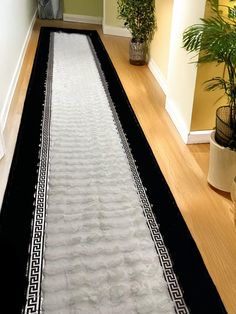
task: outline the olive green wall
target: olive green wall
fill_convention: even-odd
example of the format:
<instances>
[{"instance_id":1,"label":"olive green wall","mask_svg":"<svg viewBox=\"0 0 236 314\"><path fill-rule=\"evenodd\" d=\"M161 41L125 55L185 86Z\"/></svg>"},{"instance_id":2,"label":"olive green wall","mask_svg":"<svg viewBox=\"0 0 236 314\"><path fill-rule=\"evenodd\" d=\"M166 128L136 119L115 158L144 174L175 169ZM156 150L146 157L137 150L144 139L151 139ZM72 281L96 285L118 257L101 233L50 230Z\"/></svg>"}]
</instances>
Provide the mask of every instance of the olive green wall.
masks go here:
<instances>
[{"instance_id":1,"label":"olive green wall","mask_svg":"<svg viewBox=\"0 0 236 314\"><path fill-rule=\"evenodd\" d=\"M96 17L100 17L104 16L104 20L103 23L110 26L117 27L121 27L123 26L123 22L119 19L117 17L118 13L117 12L117 0L64 0L64 14L81 15L92 16Z\"/></svg>"},{"instance_id":2,"label":"olive green wall","mask_svg":"<svg viewBox=\"0 0 236 314\"><path fill-rule=\"evenodd\" d=\"M123 27L123 23L122 20L118 19L117 16L118 15L117 8L117 0L104 0L104 24L115 27Z\"/></svg>"},{"instance_id":3,"label":"olive green wall","mask_svg":"<svg viewBox=\"0 0 236 314\"><path fill-rule=\"evenodd\" d=\"M65 14L82 15L90 16L99 17L103 16L103 0L64 0L64 12Z\"/></svg>"},{"instance_id":4,"label":"olive green wall","mask_svg":"<svg viewBox=\"0 0 236 314\"><path fill-rule=\"evenodd\" d=\"M155 5L156 17L158 28L151 44L150 55L153 60L159 68L164 78L167 79L168 65L170 45L171 24L172 16L173 4L173 0L156 0Z\"/></svg>"},{"instance_id":5,"label":"olive green wall","mask_svg":"<svg viewBox=\"0 0 236 314\"><path fill-rule=\"evenodd\" d=\"M223 72L223 68L221 66L217 66L213 64L202 64L198 66L198 68L193 106L192 118L191 125L191 131L206 130L212 130L215 126L215 113L217 108L221 105L226 105L227 99L222 98L223 92L219 90L211 91L206 91L205 88L204 82L209 79L215 76L221 76Z\"/></svg>"}]
</instances>

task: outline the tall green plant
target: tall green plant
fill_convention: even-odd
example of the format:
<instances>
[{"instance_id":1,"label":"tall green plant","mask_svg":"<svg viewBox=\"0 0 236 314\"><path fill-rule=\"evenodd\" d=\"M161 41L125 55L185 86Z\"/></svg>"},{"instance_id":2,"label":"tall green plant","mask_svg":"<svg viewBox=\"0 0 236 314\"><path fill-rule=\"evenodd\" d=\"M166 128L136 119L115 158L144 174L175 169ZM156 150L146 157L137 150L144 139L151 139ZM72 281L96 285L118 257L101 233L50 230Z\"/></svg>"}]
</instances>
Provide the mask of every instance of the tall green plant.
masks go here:
<instances>
[{"instance_id":1,"label":"tall green plant","mask_svg":"<svg viewBox=\"0 0 236 314\"><path fill-rule=\"evenodd\" d=\"M155 9L155 0L117 0L118 8L118 17L124 20L124 24L126 28L130 30L132 37L133 42L147 43L151 41L153 37L156 28Z\"/></svg>"},{"instance_id":2,"label":"tall green plant","mask_svg":"<svg viewBox=\"0 0 236 314\"><path fill-rule=\"evenodd\" d=\"M222 89L228 98L228 103L230 108L229 123L230 127L233 131L233 135L229 146L236 150L236 73L235 69L236 63L236 5L232 6L228 5L220 5L218 0L209 0L212 12L212 16L205 19L201 19L202 23L193 25L186 29L183 35L183 47L189 52L201 53L197 63L204 63L213 62L224 65L224 70L222 76L214 77L206 81L206 90L211 91L218 89ZM233 0L229 0L231 3Z\"/></svg>"}]
</instances>

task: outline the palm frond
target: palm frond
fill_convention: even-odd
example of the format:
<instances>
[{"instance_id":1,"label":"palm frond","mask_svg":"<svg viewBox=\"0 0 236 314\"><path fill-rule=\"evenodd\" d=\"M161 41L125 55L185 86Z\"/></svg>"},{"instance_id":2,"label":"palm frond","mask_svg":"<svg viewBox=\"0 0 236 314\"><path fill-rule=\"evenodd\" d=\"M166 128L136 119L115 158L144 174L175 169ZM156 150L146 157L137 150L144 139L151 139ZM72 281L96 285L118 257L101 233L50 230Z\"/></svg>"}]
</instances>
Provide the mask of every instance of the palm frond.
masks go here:
<instances>
[{"instance_id":1,"label":"palm frond","mask_svg":"<svg viewBox=\"0 0 236 314\"><path fill-rule=\"evenodd\" d=\"M232 21L236 21L236 6L232 6L234 7L228 7L228 18L232 20Z\"/></svg>"},{"instance_id":2,"label":"palm frond","mask_svg":"<svg viewBox=\"0 0 236 314\"><path fill-rule=\"evenodd\" d=\"M196 52L200 51L201 47L202 37L204 30L204 25L198 24L191 26L184 31L183 36L183 47L189 52Z\"/></svg>"},{"instance_id":3,"label":"palm frond","mask_svg":"<svg viewBox=\"0 0 236 314\"><path fill-rule=\"evenodd\" d=\"M224 62L228 63L229 62L234 65L236 65L236 28L226 22L222 22L218 17L213 17L208 19L202 19L203 24L198 24L191 26L184 31L183 38L183 47L189 52L202 52L202 53L198 61L199 63L212 62L216 62L220 63Z\"/></svg>"},{"instance_id":4,"label":"palm frond","mask_svg":"<svg viewBox=\"0 0 236 314\"><path fill-rule=\"evenodd\" d=\"M206 91L215 91L217 89L223 89L225 91L227 90L228 82L228 81L221 77L215 77L211 79L204 82L205 85L206 83L206 88L205 86Z\"/></svg>"}]
</instances>

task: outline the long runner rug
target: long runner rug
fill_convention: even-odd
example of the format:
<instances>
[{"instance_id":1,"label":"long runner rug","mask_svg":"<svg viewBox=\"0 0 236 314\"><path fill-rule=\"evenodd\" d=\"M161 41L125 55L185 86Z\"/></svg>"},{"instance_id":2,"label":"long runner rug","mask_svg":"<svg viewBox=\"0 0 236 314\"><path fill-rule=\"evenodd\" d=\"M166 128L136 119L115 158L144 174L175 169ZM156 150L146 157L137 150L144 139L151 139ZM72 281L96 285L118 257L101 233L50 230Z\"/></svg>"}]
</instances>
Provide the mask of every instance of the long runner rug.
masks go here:
<instances>
[{"instance_id":1,"label":"long runner rug","mask_svg":"<svg viewBox=\"0 0 236 314\"><path fill-rule=\"evenodd\" d=\"M42 28L28 90L12 166L1 213L1 257L1 285L5 291L1 297L1 313L128 313L226 313L222 303L201 258L135 117L118 77L97 33L93 31L62 30L50 28Z\"/></svg>"}]
</instances>

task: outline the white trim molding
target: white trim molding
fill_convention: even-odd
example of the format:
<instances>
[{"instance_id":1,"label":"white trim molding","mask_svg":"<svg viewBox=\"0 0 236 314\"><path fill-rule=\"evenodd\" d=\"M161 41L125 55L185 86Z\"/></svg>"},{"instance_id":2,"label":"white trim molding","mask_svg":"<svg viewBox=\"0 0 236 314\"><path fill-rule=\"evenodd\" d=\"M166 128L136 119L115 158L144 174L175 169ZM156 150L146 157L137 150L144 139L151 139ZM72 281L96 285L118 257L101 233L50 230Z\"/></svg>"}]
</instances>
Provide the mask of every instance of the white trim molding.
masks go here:
<instances>
[{"instance_id":1,"label":"white trim molding","mask_svg":"<svg viewBox=\"0 0 236 314\"><path fill-rule=\"evenodd\" d=\"M10 83L7 95L1 111L0 120L0 124L2 128L0 131L4 130L6 123L11 103L15 90L20 73L24 58L26 51L31 35L35 21L36 20L37 10L36 10L32 19L28 30L18 59L12 79ZM1 146L0 149L1 151Z\"/></svg>"},{"instance_id":2,"label":"white trim molding","mask_svg":"<svg viewBox=\"0 0 236 314\"><path fill-rule=\"evenodd\" d=\"M103 32L104 34L117 36L126 37L130 38L131 37L131 33L127 29L122 27L118 27L107 25L104 23L103 22L102 29L103 27Z\"/></svg>"},{"instance_id":3,"label":"white trim molding","mask_svg":"<svg viewBox=\"0 0 236 314\"><path fill-rule=\"evenodd\" d=\"M206 130L192 131L188 131L188 130L183 120L178 112L175 107L173 102L167 97L166 104L165 108L169 115L172 121L179 133L181 137L185 144L196 144L209 143L210 141L211 134L213 130Z\"/></svg>"},{"instance_id":4,"label":"white trim molding","mask_svg":"<svg viewBox=\"0 0 236 314\"><path fill-rule=\"evenodd\" d=\"M165 108L169 115L176 128L180 134L185 144L192 144L209 143L210 141L210 137L213 130L188 131L186 126L185 125L174 104L172 100L167 96L166 104ZM161 71L158 66L152 58L149 61L148 66L154 77L158 83L165 94L166 95L168 95L168 86L166 78L163 75Z\"/></svg>"},{"instance_id":5,"label":"white trim molding","mask_svg":"<svg viewBox=\"0 0 236 314\"><path fill-rule=\"evenodd\" d=\"M84 23L100 25L102 24L102 17L90 16L84 15L70 14L64 13L63 16L63 21L71 22Z\"/></svg>"},{"instance_id":6,"label":"white trim molding","mask_svg":"<svg viewBox=\"0 0 236 314\"><path fill-rule=\"evenodd\" d=\"M173 102L167 96L166 104L165 108L169 115L172 121L180 135L185 144L194 144L209 143L210 141L210 137L213 130L206 130L192 131L188 131L188 130L184 122L176 108Z\"/></svg>"},{"instance_id":7,"label":"white trim molding","mask_svg":"<svg viewBox=\"0 0 236 314\"><path fill-rule=\"evenodd\" d=\"M2 129L0 127L0 159L4 156L5 152L5 145L4 138L2 133Z\"/></svg>"},{"instance_id":8,"label":"white trim molding","mask_svg":"<svg viewBox=\"0 0 236 314\"><path fill-rule=\"evenodd\" d=\"M167 97L166 104L165 108L169 115L172 121L179 133L181 137L185 144L194 144L209 143L210 141L210 137L213 130L206 130L192 131L188 131L188 130L183 120L178 112L175 107L173 102Z\"/></svg>"},{"instance_id":9,"label":"white trim molding","mask_svg":"<svg viewBox=\"0 0 236 314\"><path fill-rule=\"evenodd\" d=\"M191 131L188 136L188 139L187 144L193 144L208 143L210 142L211 132L212 134L213 130L204 130L202 131Z\"/></svg>"},{"instance_id":10,"label":"white trim molding","mask_svg":"<svg viewBox=\"0 0 236 314\"><path fill-rule=\"evenodd\" d=\"M165 108L174 124L181 137L185 144L189 143L188 142L189 131L188 131L187 127L184 122L178 111L177 112L176 107L172 100L168 97L167 96Z\"/></svg>"},{"instance_id":11,"label":"white trim molding","mask_svg":"<svg viewBox=\"0 0 236 314\"><path fill-rule=\"evenodd\" d=\"M153 75L159 84L166 96L167 94L168 88L167 84L167 80L166 79L163 75L161 71L158 66L152 58L149 61L148 66Z\"/></svg>"}]
</instances>

